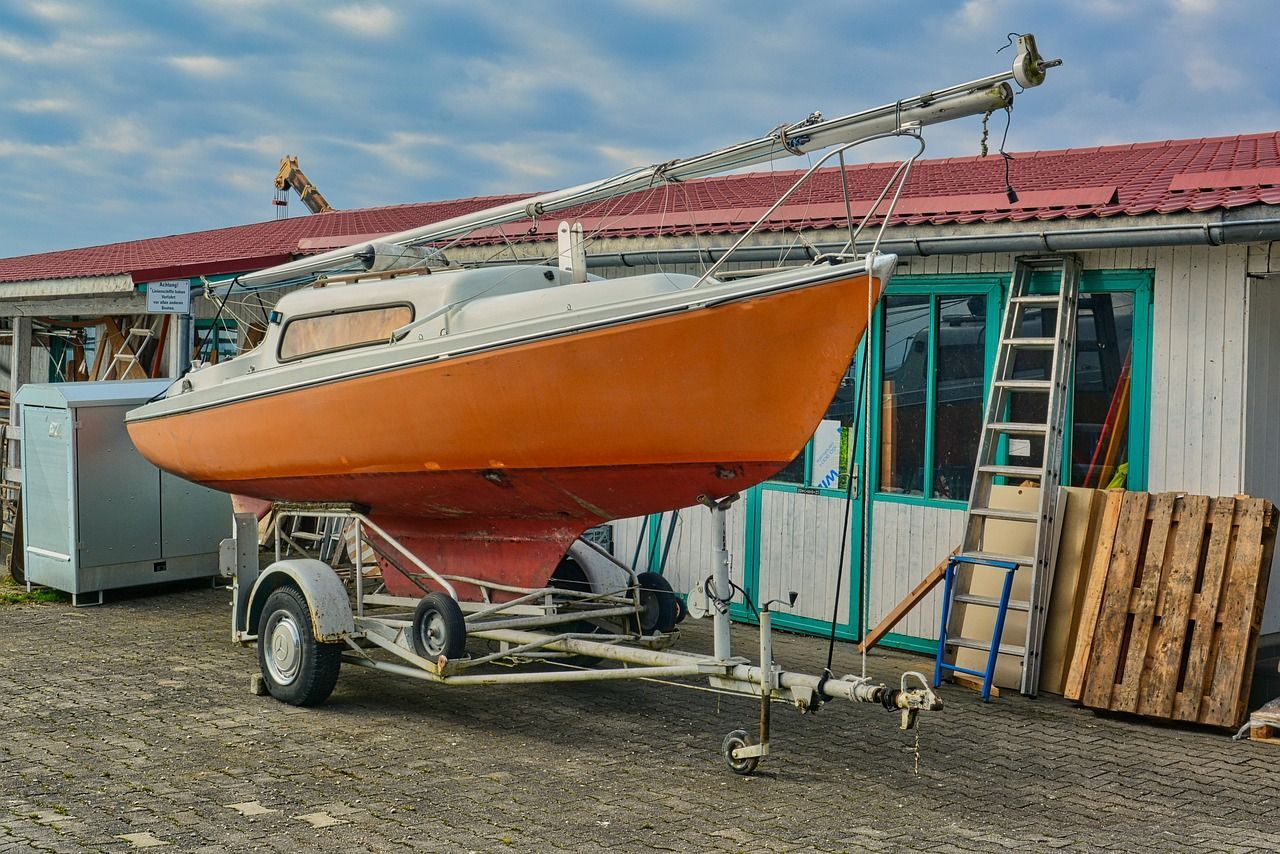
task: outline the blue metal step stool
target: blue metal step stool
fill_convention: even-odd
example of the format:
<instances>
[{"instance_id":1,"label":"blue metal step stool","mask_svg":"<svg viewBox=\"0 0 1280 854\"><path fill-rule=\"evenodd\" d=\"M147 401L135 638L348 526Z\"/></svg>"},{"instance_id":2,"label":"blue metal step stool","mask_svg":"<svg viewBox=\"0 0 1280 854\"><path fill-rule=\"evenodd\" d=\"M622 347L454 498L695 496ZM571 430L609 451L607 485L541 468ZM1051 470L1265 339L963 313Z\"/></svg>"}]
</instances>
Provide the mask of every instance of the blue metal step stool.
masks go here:
<instances>
[{"instance_id":1,"label":"blue metal step stool","mask_svg":"<svg viewBox=\"0 0 1280 854\"><path fill-rule=\"evenodd\" d=\"M934 688L940 685L945 672L960 672L982 679L981 697L984 702L989 702L992 683L998 658L1001 653L1022 654L1024 649L1000 644L1010 599L1014 577L1019 566L1017 562L963 555L955 555L948 563L945 573L942 615L933 681ZM948 638L948 627L952 606L955 601L955 575L960 564L991 567L1004 570L1005 574L1000 599L987 601L979 597L967 596L961 601L965 604L990 606L996 608L996 619L990 644L958 638ZM985 650L988 654L985 671L977 671L946 662L946 649L949 645Z\"/></svg>"}]
</instances>

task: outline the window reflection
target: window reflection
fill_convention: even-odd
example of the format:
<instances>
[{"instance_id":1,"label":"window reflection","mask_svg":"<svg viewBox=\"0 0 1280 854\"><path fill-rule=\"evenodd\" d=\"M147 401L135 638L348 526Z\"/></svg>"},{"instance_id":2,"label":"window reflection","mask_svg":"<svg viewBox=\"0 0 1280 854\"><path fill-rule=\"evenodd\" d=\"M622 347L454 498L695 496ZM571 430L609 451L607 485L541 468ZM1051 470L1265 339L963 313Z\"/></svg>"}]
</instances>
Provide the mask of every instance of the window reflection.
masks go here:
<instances>
[{"instance_id":1,"label":"window reflection","mask_svg":"<svg viewBox=\"0 0 1280 854\"><path fill-rule=\"evenodd\" d=\"M879 489L884 492L918 495L924 494L927 381L929 364L929 330L930 298L926 296L896 296L882 299L882 373Z\"/></svg>"},{"instance_id":2,"label":"window reflection","mask_svg":"<svg viewBox=\"0 0 1280 854\"><path fill-rule=\"evenodd\" d=\"M1073 400L1070 471L1062 478L1072 486L1095 488L1125 485L1128 469L1130 375L1133 335L1134 293L1081 293L1078 307ZM1010 408L1010 421L1040 423L1046 420L1047 395L1040 393L1015 393ZM1007 441L1007 458L1010 464L1038 467L1042 465L1043 439L1038 437L1014 437ZM1022 379L1049 379L1051 352L1046 350L1020 350L1015 361L1015 377ZM1056 309L1026 310L1020 335L1053 337L1056 327Z\"/></svg>"},{"instance_id":3,"label":"window reflection","mask_svg":"<svg viewBox=\"0 0 1280 854\"><path fill-rule=\"evenodd\" d=\"M1134 295L1130 293L1104 294L1081 294L1077 337L1071 456L1071 485L1105 489L1111 485L1124 486L1128 471L1128 447L1133 336Z\"/></svg>"},{"instance_id":4,"label":"window reflection","mask_svg":"<svg viewBox=\"0 0 1280 854\"><path fill-rule=\"evenodd\" d=\"M986 352L986 297L981 295L939 298L936 368L936 390L934 432L933 498L968 501L976 457L983 413Z\"/></svg>"}]
</instances>

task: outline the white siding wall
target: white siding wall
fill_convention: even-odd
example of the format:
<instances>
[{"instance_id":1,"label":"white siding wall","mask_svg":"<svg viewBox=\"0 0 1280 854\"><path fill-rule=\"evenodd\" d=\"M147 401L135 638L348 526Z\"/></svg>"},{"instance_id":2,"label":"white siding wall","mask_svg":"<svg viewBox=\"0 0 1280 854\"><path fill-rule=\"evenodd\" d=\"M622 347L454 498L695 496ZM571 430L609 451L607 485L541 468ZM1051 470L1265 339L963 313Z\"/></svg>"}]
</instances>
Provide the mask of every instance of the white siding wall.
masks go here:
<instances>
[{"instance_id":1,"label":"white siding wall","mask_svg":"<svg viewBox=\"0 0 1280 854\"><path fill-rule=\"evenodd\" d=\"M868 600L868 628L874 627L959 543L963 533L964 512L897 502L874 502L872 516L874 531L871 547ZM936 640L941 613L941 585L932 592L892 630L897 633Z\"/></svg>"},{"instance_id":2,"label":"white siding wall","mask_svg":"<svg viewBox=\"0 0 1280 854\"><path fill-rule=\"evenodd\" d=\"M1270 255L1259 246L1250 253L1249 270L1254 277L1248 283L1248 328L1245 394L1244 492L1280 503L1280 247L1273 247ZM1280 633L1280 570L1273 564L1268 596L1262 624L1262 634Z\"/></svg>"},{"instance_id":3,"label":"white siding wall","mask_svg":"<svg viewBox=\"0 0 1280 854\"><path fill-rule=\"evenodd\" d=\"M696 506L680 510L664 575L677 593L686 594L713 573L712 554L714 535L711 513L706 507ZM729 508L727 519L727 530L731 564L731 578L740 585L744 584L743 569L745 565L745 502L740 500ZM642 522L639 518L614 521L615 556L629 565L634 552ZM668 513L663 521L657 548L659 553L665 544L671 517ZM639 568L648 566L648 550L642 544Z\"/></svg>"},{"instance_id":4,"label":"white siding wall","mask_svg":"<svg viewBox=\"0 0 1280 854\"><path fill-rule=\"evenodd\" d=\"M789 613L830 622L834 601L839 601L838 622L844 624L849 621L850 584L849 555L860 550L860 544L846 542L844 561L845 570L838 595L835 588L840 560L841 532L844 523L846 501L835 498L765 489L762 493L759 602L787 598L788 592L795 591L799 594L796 605Z\"/></svg>"},{"instance_id":5,"label":"white siding wall","mask_svg":"<svg viewBox=\"0 0 1280 854\"><path fill-rule=\"evenodd\" d=\"M636 555L637 541L641 539L641 535L645 522L644 517L636 517L627 519L615 520L610 523L613 530L613 552L616 559L629 566ZM636 565L641 568L647 566L649 559L647 534L641 543L638 558Z\"/></svg>"},{"instance_id":6,"label":"white siding wall","mask_svg":"<svg viewBox=\"0 0 1280 854\"><path fill-rule=\"evenodd\" d=\"M1185 490L1214 496L1238 493L1243 485L1244 414L1242 373L1245 362L1247 251L1244 247L1180 247L1157 250L1152 339L1152 377L1149 488L1153 491Z\"/></svg>"}]
</instances>

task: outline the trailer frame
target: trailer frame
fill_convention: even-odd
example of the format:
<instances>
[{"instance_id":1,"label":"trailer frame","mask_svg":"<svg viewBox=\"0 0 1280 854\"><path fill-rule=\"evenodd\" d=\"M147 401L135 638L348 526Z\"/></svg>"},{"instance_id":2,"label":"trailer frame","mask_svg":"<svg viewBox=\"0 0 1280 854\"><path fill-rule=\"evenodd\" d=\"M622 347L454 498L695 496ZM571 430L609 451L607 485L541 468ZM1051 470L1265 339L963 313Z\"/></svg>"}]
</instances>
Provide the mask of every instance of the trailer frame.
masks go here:
<instances>
[{"instance_id":1,"label":"trailer frame","mask_svg":"<svg viewBox=\"0 0 1280 854\"><path fill-rule=\"evenodd\" d=\"M232 641L258 647L260 671L254 678L260 692L297 705L313 705L327 699L342 663L449 686L702 678L714 689L761 700L757 736L738 728L725 736L720 753L735 774L753 774L761 757L770 754L771 703L785 700L802 712L815 711L830 698L869 703L900 712L900 729L914 728L918 712L940 710L943 704L922 674L908 670L894 688L864 676L796 673L779 668L772 654L772 610L795 603L776 600L760 604L759 658L756 664L732 653L728 604L734 597L725 532L725 511L738 496L703 500L715 519L715 572L702 586L713 620L713 654L676 650L679 633L671 616L685 608L662 577L634 571L594 544L578 539L566 556L582 565L590 589L554 585L532 590L437 572L390 536L354 504L275 503L274 508L274 562L260 567L258 517L243 512L234 515L232 537L222 542L219 569L232 580ZM425 592L421 599L387 594L377 568L388 561L411 572ZM458 599L462 583L482 591L478 599ZM488 652L467 654L467 640L487 642ZM587 663L602 661L615 665L597 668Z\"/></svg>"}]
</instances>

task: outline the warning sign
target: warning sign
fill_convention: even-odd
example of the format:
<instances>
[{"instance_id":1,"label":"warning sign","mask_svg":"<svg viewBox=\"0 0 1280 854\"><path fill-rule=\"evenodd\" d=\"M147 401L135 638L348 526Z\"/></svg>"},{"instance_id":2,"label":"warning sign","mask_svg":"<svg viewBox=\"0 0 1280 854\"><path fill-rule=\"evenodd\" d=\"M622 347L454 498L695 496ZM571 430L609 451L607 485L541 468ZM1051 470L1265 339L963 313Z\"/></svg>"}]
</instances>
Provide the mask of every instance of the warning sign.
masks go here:
<instances>
[{"instance_id":1,"label":"warning sign","mask_svg":"<svg viewBox=\"0 0 1280 854\"><path fill-rule=\"evenodd\" d=\"M191 309L191 291L190 280L166 280L147 283L147 303L146 312L152 313L189 314Z\"/></svg>"}]
</instances>

